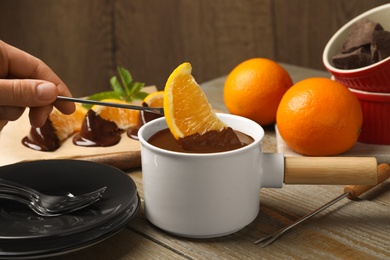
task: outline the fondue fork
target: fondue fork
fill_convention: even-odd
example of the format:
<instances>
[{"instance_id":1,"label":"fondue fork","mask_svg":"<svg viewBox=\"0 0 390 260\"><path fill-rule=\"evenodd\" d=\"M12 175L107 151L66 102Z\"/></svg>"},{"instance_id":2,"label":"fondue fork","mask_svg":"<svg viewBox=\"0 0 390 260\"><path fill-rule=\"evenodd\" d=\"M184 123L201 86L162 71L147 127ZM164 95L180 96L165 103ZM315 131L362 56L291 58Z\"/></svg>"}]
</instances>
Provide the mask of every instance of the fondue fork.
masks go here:
<instances>
[{"instance_id":1,"label":"fondue fork","mask_svg":"<svg viewBox=\"0 0 390 260\"><path fill-rule=\"evenodd\" d=\"M279 238L283 234L290 229L294 227L313 216L332 205L344 198L347 197L350 199L354 199L373 188L380 184L390 177L390 166L386 163L378 165L378 170L377 185L348 185L344 187L344 193L325 204L319 208L308 214L304 216L287 226L277 231L254 242L255 245L261 242L266 242L260 247L264 248Z\"/></svg>"},{"instance_id":2,"label":"fondue fork","mask_svg":"<svg viewBox=\"0 0 390 260\"><path fill-rule=\"evenodd\" d=\"M164 116L164 111L162 107L157 108L147 107L132 105L111 102L107 102L92 100L77 98L61 96L57 96L57 100L73 102L80 103L97 105L113 107L128 109L146 111L158 114Z\"/></svg>"}]
</instances>

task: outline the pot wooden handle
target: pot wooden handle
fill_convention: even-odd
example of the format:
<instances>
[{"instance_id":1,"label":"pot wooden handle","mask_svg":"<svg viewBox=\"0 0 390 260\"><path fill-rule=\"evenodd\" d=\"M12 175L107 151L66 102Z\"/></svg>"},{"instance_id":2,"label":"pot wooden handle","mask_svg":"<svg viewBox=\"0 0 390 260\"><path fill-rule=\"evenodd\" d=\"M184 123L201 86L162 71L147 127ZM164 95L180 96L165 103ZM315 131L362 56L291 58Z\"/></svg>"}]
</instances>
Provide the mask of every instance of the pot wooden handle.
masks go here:
<instances>
[{"instance_id":1,"label":"pot wooden handle","mask_svg":"<svg viewBox=\"0 0 390 260\"><path fill-rule=\"evenodd\" d=\"M285 163L284 184L316 184L347 185L375 185L377 182L377 176L378 172L377 167L377 160L373 157L285 157Z\"/></svg>"}]
</instances>

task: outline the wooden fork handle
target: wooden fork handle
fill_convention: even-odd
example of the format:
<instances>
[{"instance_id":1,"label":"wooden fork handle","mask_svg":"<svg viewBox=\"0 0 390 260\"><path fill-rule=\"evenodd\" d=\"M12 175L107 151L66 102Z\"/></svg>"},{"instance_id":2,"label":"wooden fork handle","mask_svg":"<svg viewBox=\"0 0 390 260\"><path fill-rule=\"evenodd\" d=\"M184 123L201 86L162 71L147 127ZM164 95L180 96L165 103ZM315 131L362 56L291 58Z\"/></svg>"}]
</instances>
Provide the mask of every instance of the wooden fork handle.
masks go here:
<instances>
[{"instance_id":1,"label":"wooden fork handle","mask_svg":"<svg viewBox=\"0 0 390 260\"><path fill-rule=\"evenodd\" d=\"M378 167L378 176L377 183L374 185L349 185L344 187L344 191L345 193L349 192L350 194L347 198L352 199L356 198L362 194L382 183L390 177L390 166L387 164L380 164Z\"/></svg>"}]
</instances>

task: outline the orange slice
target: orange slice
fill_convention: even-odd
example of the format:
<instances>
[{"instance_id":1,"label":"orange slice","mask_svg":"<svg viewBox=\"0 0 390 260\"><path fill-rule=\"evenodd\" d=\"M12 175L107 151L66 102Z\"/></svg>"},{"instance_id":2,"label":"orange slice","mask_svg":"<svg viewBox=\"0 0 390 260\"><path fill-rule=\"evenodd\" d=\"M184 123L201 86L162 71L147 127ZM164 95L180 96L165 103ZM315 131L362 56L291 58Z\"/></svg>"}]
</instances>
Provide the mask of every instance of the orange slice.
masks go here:
<instances>
[{"instance_id":1,"label":"orange slice","mask_svg":"<svg viewBox=\"0 0 390 260\"><path fill-rule=\"evenodd\" d=\"M158 92L153 92L146 97L146 98L142 101L148 105L148 107L152 107L156 108L159 107L163 107L164 91L156 91Z\"/></svg>"},{"instance_id":2,"label":"orange slice","mask_svg":"<svg viewBox=\"0 0 390 260\"><path fill-rule=\"evenodd\" d=\"M173 136L177 139L196 134L203 134L211 130L221 131L227 127L217 116L212 110L211 106L208 101L206 96L191 74L192 70L191 64L186 62L178 66L169 77L166 84L164 92L164 111L167 124Z\"/></svg>"},{"instance_id":3,"label":"orange slice","mask_svg":"<svg viewBox=\"0 0 390 260\"><path fill-rule=\"evenodd\" d=\"M64 140L76 132L80 131L81 126L87 111L82 105L76 103L76 108L75 112L69 115L62 114L60 111L54 108L49 117L56 134L60 141Z\"/></svg>"},{"instance_id":4,"label":"orange slice","mask_svg":"<svg viewBox=\"0 0 390 260\"><path fill-rule=\"evenodd\" d=\"M137 110L133 110L129 109L119 108L104 106L94 105L91 109L98 115L102 118L113 122L121 129L127 129L137 124L139 111ZM111 102L115 103L128 104L127 102L114 99L104 99L103 102Z\"/></svg>"}]
</instances>

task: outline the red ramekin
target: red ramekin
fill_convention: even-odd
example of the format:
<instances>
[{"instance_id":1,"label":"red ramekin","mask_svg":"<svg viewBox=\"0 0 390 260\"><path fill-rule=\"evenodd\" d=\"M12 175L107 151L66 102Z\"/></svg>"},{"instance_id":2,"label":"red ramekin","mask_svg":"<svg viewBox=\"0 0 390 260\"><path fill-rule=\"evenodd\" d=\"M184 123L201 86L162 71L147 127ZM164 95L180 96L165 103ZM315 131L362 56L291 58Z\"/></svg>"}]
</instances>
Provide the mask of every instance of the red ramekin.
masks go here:
<instances>
[{"instance_id":1,"label":"red ramekin","mask_svg":"<svg viewBox=\"0 0 390 260\"><path fill-rule=\"evenodd\" d=\"M362 130L358 139L359 142L365 143L386 145L390 145L390 94L386 93L380 93L368 92L354 89L350 88L350 90L358 99L361 105L362 110L363 114L363 121Z\"/></svg>"},{"instance_id":2,"label":"red ramekin","mask_svg":"<svg viewBox=\"0 0 390 260\"><path fill-rule=\"evenodd\" d=\"M390 4L386 4L370 10L354 18L338 30L328 42L324 50L322 59L327 70L334 76L335 80L350 88L366 91L375 92L381 92L390 93L390 57L369 66L356 69L347 70L335 68L333 65L332 57L341 52L341 46L346 39L351 26L363 18L367 18L375 22L380 23L385 30L390 31Z\"/></svg>"}]
</instances>

